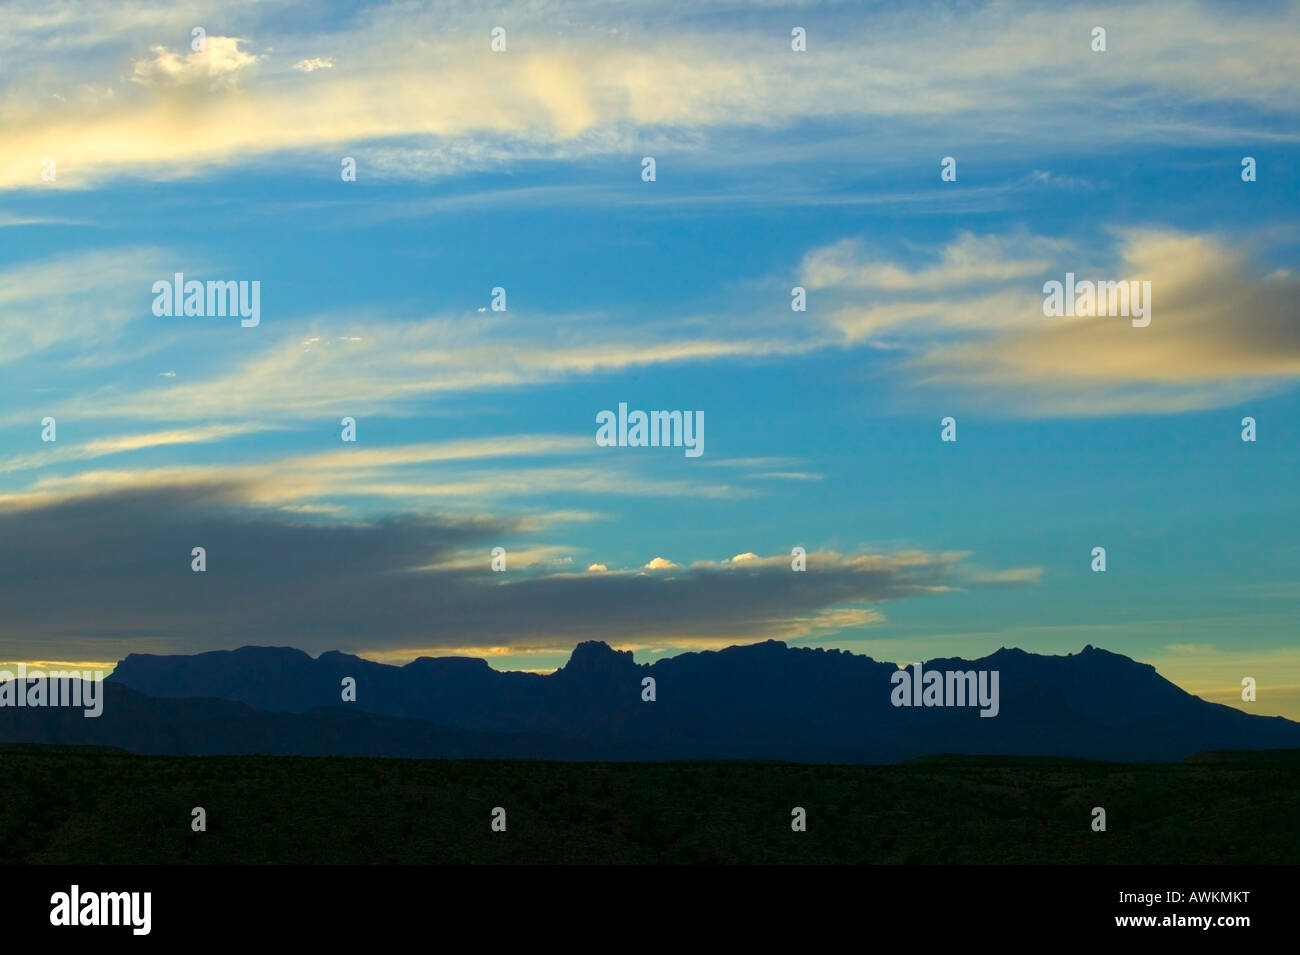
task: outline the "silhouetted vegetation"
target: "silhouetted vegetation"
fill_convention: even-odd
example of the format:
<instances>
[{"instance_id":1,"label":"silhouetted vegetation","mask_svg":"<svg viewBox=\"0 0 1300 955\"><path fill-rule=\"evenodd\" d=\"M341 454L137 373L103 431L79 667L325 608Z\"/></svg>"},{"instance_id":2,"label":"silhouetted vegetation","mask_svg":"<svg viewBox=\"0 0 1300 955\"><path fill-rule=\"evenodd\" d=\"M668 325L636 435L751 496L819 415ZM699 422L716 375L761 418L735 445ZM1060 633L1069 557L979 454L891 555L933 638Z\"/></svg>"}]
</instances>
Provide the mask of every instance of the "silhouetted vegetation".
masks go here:
<instances>
[{"instance_id":1,"label":"silhouetted vegetation","mask_svg":"<svg viewBox=\"0 0 1300 955\"><path fill-rule=\"evenodd\" d=\"M738 762L678 763L572 763L239 756L223 757L154 757L86 747L0 746L0 863L89 863L1300 863L1300 752L1208 754L1181 764L1135 765L1031 758L935 757L890 767ZM491 832L490 815L496 805L507 809L507 832ZM1108 832L1090 830L1092 807L1106 808ZM791 809L807 809L807 832L791 831ZM208 831L191 831L191 809L206 809Z\"/></svg>"}]
</instances>

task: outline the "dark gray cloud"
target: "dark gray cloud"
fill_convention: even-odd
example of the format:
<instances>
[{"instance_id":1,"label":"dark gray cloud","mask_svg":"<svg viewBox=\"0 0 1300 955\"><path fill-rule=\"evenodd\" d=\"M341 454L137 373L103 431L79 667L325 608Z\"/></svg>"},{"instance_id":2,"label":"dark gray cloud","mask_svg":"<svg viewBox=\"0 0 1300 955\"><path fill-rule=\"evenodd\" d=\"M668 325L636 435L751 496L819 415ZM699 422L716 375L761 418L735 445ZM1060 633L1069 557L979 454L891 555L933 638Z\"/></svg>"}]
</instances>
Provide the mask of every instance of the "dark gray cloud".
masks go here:
<instances>
[{"instance_id":1,"label":"dark gray cloud","mask_svg":"<svg viewBox=\"0 0 1300 955\"><path fill-rule=\"evenodd\" d=\"M583 573L491 572L490 550L499 543L524 547L537 525L522 518L402 514L365 522L301 518L247 507L248 489L229 482L131 489L0 510L0 624L12 658L108 659L132 650L188 652L254 643L298 646L311 652L339 648L363 653L411 648L484 646L567 649L586 638L657 644L797 635L815 629L818 615L848 603L871 603L952 586L968 575L954 554L859 555L809 554L807 573L792 573L788 556L638 572ZM207 573L191 572L191 547L206 547Z\"/></svg>"}]
</instances>

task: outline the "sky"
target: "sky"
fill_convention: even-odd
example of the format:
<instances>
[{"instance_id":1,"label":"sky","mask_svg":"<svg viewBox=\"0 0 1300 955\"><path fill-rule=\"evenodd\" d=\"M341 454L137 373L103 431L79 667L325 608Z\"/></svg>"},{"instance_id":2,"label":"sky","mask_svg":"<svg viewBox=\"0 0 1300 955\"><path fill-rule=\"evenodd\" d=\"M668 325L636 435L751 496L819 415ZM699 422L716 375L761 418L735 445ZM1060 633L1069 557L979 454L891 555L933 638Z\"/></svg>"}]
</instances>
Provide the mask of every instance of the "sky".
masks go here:
<instances>
[{"instance_id":1,"label":"sky","mask_svg":"<svg viewBox=\"0 0 1300 955\"><path fill-rule=\"evenodd\" d=\"M110 665L129 652L184 653L254 644L350 652L396 664L424 655L483 655L497 668L551 671L585 638L635 651L637 660L767 639L850 650L893 662L985 655L1003 646L1059 655L1094 645L1149 663L1188 691L1256 713L1300 718L1300 583L1295 484L1300 414L1298 4L911 4L549 3L50 3L8 2L0 42L0 660ZM1118 315L1045 315L1044 283L1082 280L1150 282L1149 325ZM620 408L703 416L702 449L599 445L597 416ZM174 277L259 284L258 318L157 314L155 284Z\"/></svg>"}]
</instances>

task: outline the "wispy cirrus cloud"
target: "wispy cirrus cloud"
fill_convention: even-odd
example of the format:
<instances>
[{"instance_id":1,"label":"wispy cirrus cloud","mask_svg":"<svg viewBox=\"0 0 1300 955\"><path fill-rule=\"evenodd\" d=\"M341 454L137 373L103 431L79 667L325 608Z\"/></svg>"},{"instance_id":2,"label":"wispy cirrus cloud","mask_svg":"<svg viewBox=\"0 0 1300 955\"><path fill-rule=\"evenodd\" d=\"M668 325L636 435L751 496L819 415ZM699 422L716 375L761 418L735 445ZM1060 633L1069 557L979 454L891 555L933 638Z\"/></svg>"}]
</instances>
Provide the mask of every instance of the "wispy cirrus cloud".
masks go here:
<instances>
[{"instance_id":1,"label":"wispy cirrus cloud","mask_svg":"<svg viewBox=\"0 0 1300 955\"><path fill-rule=\"evenodd\" d=\"M819 349L882 349L901 383L958 390L990 410L1015 416L1172 413L1232 403L1290 385L1300 373L1300 342L1293 319L1300 283L1293 271L1263 268L1248 240L1146 227L1113 231L1109 246L1081 247L1076 241L1018 233L982 236L963 232L932 252L933 262L896 262L851 239L808 251L794 276L816 296L812 327L748 320L741 312L661 320L653 329L581 315L548 317L545 323L486 316L370 321L352 317L298 319L257 339L254 347L207 358L207 367L183 379L131 376L127 388L108 379L99 389L46 402L42 409L78 417L181 421L218 414L224 423L258 419L279 425L333 415L342 406L357 414L399 414L416 402L469 393L517 389L657 367L758 358L793 359ZM95 252L11 267L0 273L0 302L21 309L1 334L10 360L97 341L112 342L131 321L153 321L174 340L185 330L185 319L159 320L145 312L147 270L140 268L141 255L158 259L156 249ZM1084 278L1151 282L1154 319L1147 329L1105 317L1050 318L1043 314L1042 280L1070 272ZM816 472L780 467L760 469L765 480L816 480ZM150 337L138 347L160 348L162 339ZM112 354L93 352L96 362L112 364Z\"/></svg>"},{"instance_id":2,"label":"wispy cirrus cloud","mask_svg":"<svg viewBox=\"0 0 1300 955\"><path fill-rule=\"evenodd\" d=\"M45 353L61 351L79 356L94 353L97 347L117 343L125 326L139 318L148 306L138 278L149 265L161 261L163 254L155 247L127 247L69 253L33 262L11 264L0 270L0 312L5 318L0 324L0 368Z\"/></svg>"},{"instance_id":3,"label":"wispy cirrus cloud","mask_svg":"<svg viewBox=\"0 0 1300 955\"><path fill-rule=\"evenodd\" d=\"M0 458L0 474L47 467L74 461L86 461L108 456L156 448L168 448L222 441L232 438L272 430L274 426L258 422L244 422L233 424L222 424L100 437L76 444L47 447L37 452Z\"/></svg>"},{"instance_id":4,"label":"wispy cirrus cloud","mask_svg":"<svg viewBox=\"0 0 1300 955\"><path fill-rule=\"evenodd\" d=\"M587 156L630 153L651 129L675 129L681 139L739 128L770 130L829 120L867 125L886 122L953 135L953 124L1002 140L1057 144L1105 136L1160 138L1180 120L1169 104L1237 103L1264 113L1295 115L1291 60L1300 32L1294 3L1251 9L1153 3L1090 8L1086 17L1047 7L980 7L906 19L849 8L817 12L806 54L789 50L789 17L765 17L722 34L714 24L644 6L583 4L578 29L564 7L510 5L496 16L512 37L507 53L492 54L482 15L453 3L422 11L405 4L378 4L322 33L294 34L285 24L310 21L286 3L273 16L252 6L234 6L204 54L181 48L199 13L129 4L118 25L108 24L99 6L60 19L60 39L51 38L50 18L24 2L11 14L15 40L5 50L17 68L4 74L0 108L9 146L0 157L0 189L38 184L30 156L60 155L65 185L85 185L123 174L169 178L285 152L398 141L437 152L449 141L488 136L499 155L528 155L555 143L577 144ZM52 54L52 44L84 51L58 76L22 69ZM1101 59L1089 49L1090 30L1098 21L1108 24L1110 51ZM177 134L197 123L222 133L199 137ZM1184 120L1177 133L1184 139L1197 125ZM334 68L305 70L300 64L330 62ZM1198 137L1214 137L1214 129L1201 123ZM1027 105L1022 92L1031 85L1037 96Z\"/></svg>"},{"instance_id":5,"label":"wispy cirrus cloud","mask_svg":"<svg viewBox=\"0 0 1300 955\"><path fill-rule=\"evenodd\" d=\"M559 317L531 326L478 316L471 324L463 317L377 322L342 319L325 328L325 322L309 323L274 338L233 367L218 369L194 381L160 383L128 392L68 400L66 410L81 417L138 417L153 420L185 420L220 409L227 417L272 416L281 420L322 416L344 406L356 413L395 412L414 401L467 392L511 388L656 366L798 352L813 344L771 337L706 338L683 326L679 337L667 338L662 327L654 338L645 330L600 327L589 319Z\"/></svg>"},{"instance_id":6,"label":"wispy cirrus cloud","mask_svg":"<svg viewBox=\"0 0 1300 955\"><path fill-rule=\"evenodd\" d=\"M939 260L933 265L915 269L873 259L860 240L846 239L827 247L816 249L807 254L799 270L802 281L809 289L850 288L890 292L918 291L931 292L962 286L1025 279L1042 273L1052 262L1041 253L1049 249L1058 252L1069 244L1060 242L1050 243L1040 239L1015 241L1009 237L979 236L964 231L939 251Z\"/></svg>"},{"instance_id":7,"label":"wispy cirrus cloud","mask_svg":"<svg viewBox=\"0 0 1300 955\"><path fill-rule=\"evenodd\" d=\"M757 496L755 491L729 483L704 481L687 475L675 476L651 468L649 459L625 456L614 459L594 446L594 437L569 435L513 435L379 447L357 447L291 456L262 454L252 460L93 469L75 468L64 474L46 473L22 487L0 495L0 509L21 510L51 506L68 499L106 493L142 493L155 488L219 488L228 501L248 506L319 510L324 513L357 512L360 501L371 500L422 508L432 502L463 507L563 494L728 500ZM178 444L192 444L234 436L221 425L195 431L123 436L47 450L46 469L112 453ZM0 475L41 465L41 451L0 460ZM572 463L543 463L556 457L572 458Z\"/></svg>"}]
</instances>

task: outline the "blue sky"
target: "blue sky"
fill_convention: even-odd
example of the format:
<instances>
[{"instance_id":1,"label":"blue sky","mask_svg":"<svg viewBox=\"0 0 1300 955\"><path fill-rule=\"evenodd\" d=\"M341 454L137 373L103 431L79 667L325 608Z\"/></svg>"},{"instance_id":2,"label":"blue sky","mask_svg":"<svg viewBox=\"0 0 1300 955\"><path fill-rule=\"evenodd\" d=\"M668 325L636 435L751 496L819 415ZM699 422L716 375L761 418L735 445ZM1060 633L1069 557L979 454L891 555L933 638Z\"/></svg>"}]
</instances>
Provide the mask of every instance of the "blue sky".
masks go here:
<instances>
[{"instance_id":1,"label":"blue sky","mask_svg":"<svg viewBox=\"0 0 1300 955\"><path fill-rule=\"evenodd\" d=\"M768 638L849 649L900 662L1014 647L1063 654L1090 643L1138 658L1205 698L1300 717L1296 519L1297 230L1296 5L1204 6L919 5L884 12L848 5L701 6L690 16L633 4L376 5L322 19L316 5L15 4L0 51L0 387L1 659L111 662L132 651L181 652L262 643L345 650L396 662L442 652L486 654L496 666L551 669L579 639L603 638L641 658ZM1152 282L1152 320L1044 317L1042 284L1065 276ZM261 322L153 315L151 286L173 276L261 282ZM596 447L595 415L618 407L703 411L706 449ZM1259 702L1240 704L1242 677L1260 681ZM793 546L809 551L807 574L790 572ZM209 549L205 575L189 568L194 545ZM341 417L357 419L357 443L340 441ZM507 572L490 571L491 547L507 548ZM1090 571L1092 547L1107 547L1107 572ZM940 442L940 419L952 415L959 440ZM791 311L791 287L807 289L808 311ZM1241 441L1242 417L1256 418L1258 441ZM956 159L957 181L940 181L942 157ZM488 47L496 25L508 30L504 53ZM57 419L57 441L41 441L43 417ZM794 26L807 30L807 51L790 50ZM341 158L356 159L356 182L341 180ZM1107 28L1106 52L1090 49L1096 25ZM656 181L642 181L642 157L656 158ZM507 311L489 309L496 286L507 291Z\"/></svg>"}]
</instances>

